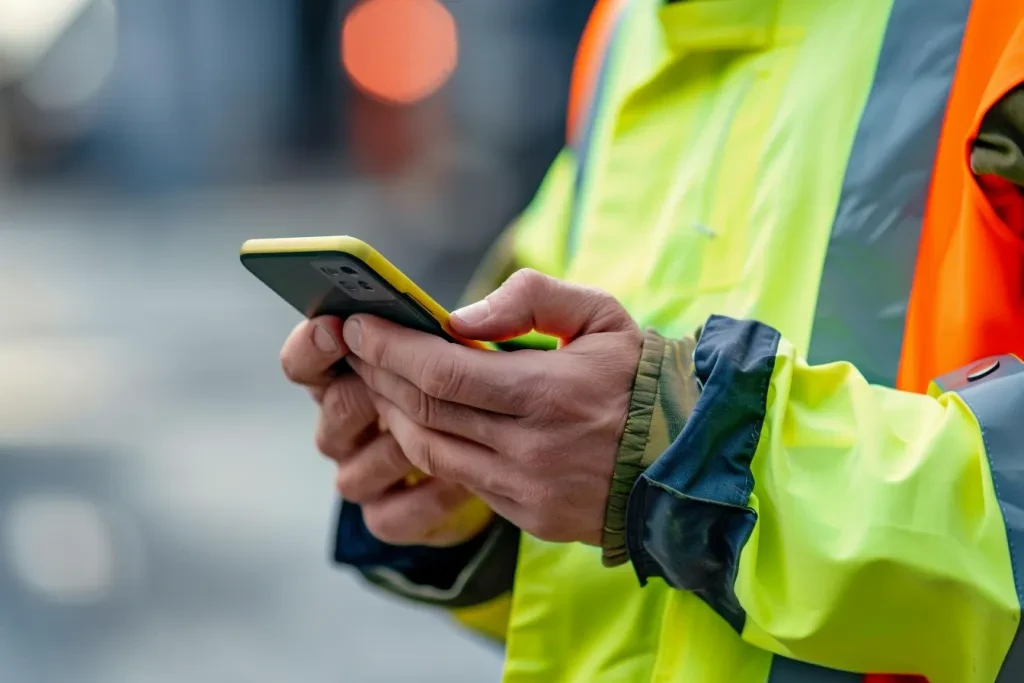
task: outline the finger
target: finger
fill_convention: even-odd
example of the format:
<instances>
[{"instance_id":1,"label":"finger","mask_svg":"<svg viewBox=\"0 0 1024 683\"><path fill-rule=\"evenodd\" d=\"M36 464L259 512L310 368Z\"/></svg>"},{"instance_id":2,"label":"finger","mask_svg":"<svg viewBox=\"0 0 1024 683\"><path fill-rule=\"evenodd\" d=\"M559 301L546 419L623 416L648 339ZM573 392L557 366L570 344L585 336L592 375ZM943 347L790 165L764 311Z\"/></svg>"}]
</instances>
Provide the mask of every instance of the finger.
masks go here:
<instances>
[{"instance_id":1,"label":"finger","mask_svg":"<svg viewBox=\"0 0 1024 683\"><path fill-rule=\"evenodd\" d=\"M619 331L636 325L625 310L611 295L601 291L565 282L529 269L516 272L498 289L483 300L458 310L451 315L451 326L456 333L468 338L492 341L503 341L535 330L568 341L584 334Z\"/></svg>"},{"instance_id":2,"label":"finger","mask_svg":"<svg viewBox=\"0 0 1024 683\"><path fill-rule=\"evenodd\" d=\"M339 464L336 479L337 490L343 499L355 503L363 503L377 498L390 488L402 481L415 469L405 456L400 446L391 433L379 433L368 443Z\"/></svg>"},{"instance_id":3,"label":"finger","mask_svg":"<svg viewBox=\"0 0 1024 683\"><path fill-rule=\"evenodd\" d=\"M315 442L319 452L339 463L351 455L369 429L375 429L377 424L377 414L369 390L363 381L356 375L352 374L334 380L325 390L321 406L316 432Z\"/></svg>"},{"instance_id":4,"label":"finger","mask_svg":"<svg viewBox=\"0 0 1024 683\"><path fill-rule=\"evenodd\" d=\"M280 357L282 368L287 378L294 383L302 385L313 386L324 384L330 381L333 377L332 367L349 352L343 340L342 321L335 317L323 316L312 320L302 322L294 328L282 347Z\"/></svg>"},{"instance_id":5,"label":"finger","mask_svg":"<svg viewBox=\"0 0 1024 683\"><path fill-rule=\"evenodd\" d=\"M409 461L417 468L426 474L460 484L466 487L506 495L512 490L513 482L510 465L493 450L463 439L427 428L416 423L392 403L383 397L375 396L374 402Z\"/></svg>"},{"instance_id":6,"label":"finger","mask_svg":"<svg viewBox=\"0 0 1024 683\"><path fill-rule=\"evenodd\" d=\"M475 503L479 503L467 489L452 482L437 479L433 479L414 488L394 490L375 500L362 506L363 518L368 530L378 539L393 545L451 545L472 536L477 529L461 529L468 521L482 528L488 519L482 515L476 515L464 521L459 519L462 511Z\"/></svg>"},{"instance_id":7,"label":"finger","mask_svg":"<svg viewBox=\"0 0 1024 683\"><path fill-rule=\"evenodd\" d=\"M439 399L427 394L405 379L389 371L374 367L353 356L349 361L352 368L370 390L394 404L406 415L424 427L462 437L471 441L494 448L503 443L503 437L512 419L506 416Z\"/></svg>"},{"instance_id":8,"label":"finger","mask_svg":"<svg viewBox=\"0 0 1024 683\"><path fill-rule=\"evenodd\" d=\"M358 315L347 319L344 328L344 337L353 354L372 366L386 370L407 380L429 396L451 402L504 414L519 414L523 405L529 401L530 380L538 374L536 365L528 362L529 352L506 354L469 348L448 342L438 337L397 325L373 316Z\"/></svg>"}]
</instances>

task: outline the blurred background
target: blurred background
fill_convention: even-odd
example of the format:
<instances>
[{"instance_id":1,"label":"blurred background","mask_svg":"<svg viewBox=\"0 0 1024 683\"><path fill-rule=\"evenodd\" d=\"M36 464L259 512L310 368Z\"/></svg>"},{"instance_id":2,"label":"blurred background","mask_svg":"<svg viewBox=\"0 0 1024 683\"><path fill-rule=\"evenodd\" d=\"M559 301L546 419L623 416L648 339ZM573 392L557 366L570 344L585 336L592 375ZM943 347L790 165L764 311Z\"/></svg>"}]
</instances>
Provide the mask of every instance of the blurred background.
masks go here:
<instances>
[{"instance_id":1,"label":"blurred background","mask_svg":"<svg viewBox=\"0 0 1024 683\"><path fill-rule=\"evenodd\" d=\"M564 137L564 115L573 50L594 0L0 0L0 681L113 683L313 681L497 681L502 653L457 631L442 617L387 600L326 562L334 509L333 470L312 449L313 410L306 396L279 377L277 348L299 317L238 265L237 248L248 237L348 233L369 240L447 306L453 304L483 250L528 200Z\"/></svg>"}]
</instances>

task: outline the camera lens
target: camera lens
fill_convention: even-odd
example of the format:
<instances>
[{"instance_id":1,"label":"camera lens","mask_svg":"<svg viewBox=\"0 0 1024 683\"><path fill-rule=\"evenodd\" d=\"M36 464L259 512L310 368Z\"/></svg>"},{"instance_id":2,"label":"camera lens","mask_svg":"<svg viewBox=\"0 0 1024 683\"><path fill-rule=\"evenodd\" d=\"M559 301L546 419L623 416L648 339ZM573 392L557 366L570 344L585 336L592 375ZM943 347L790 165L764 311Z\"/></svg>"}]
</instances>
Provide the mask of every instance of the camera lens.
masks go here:
<instances>
[{"instance_id":1,"label":"camera lens","mask_svg":"<svg viewBox=\"0 0 1024 683\"><path fill-rule=\"evenodd\" d=\"M350 291L355 291L357 288L355 284L343 280L340 284L345 290Z\"/></svg>"},{"instance_id":2,"label":"camera lens","mask_svg":"<svg viewBox=\"0 0 1024 683\"><path fill-rule=\"evenodd\" d=\"M341 271L349 275L354 275L358 274L358 271L348 266L342 266Z\"/></svg>"},{"instance_id":3,"label":"camera lens","mask_svg":"<svg viewBox=\"0 0 1024 683\"><path fill-rule=\"evenodd\" d=\"M363 281L360 280L358 283L360 287L361 287L365 290L372 291L373 287L369 284L367 282Z\"/></svg>"}]
</instances>

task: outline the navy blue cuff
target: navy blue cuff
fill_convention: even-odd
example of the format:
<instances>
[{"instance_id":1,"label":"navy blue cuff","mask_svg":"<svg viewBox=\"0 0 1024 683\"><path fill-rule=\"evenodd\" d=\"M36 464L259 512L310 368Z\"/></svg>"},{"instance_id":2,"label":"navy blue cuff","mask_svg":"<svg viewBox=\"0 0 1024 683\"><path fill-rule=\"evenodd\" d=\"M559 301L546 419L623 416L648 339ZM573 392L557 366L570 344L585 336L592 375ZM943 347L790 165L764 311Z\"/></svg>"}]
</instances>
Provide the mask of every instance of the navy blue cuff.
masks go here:
<instances>
[{"instance_id":1,"label":"navy blue cuff","mask_svg":"<svg viewBox=\"0 0 1024 683\"><path fill-rule=\"evenodd\" d=\"M673 587L696 593L740 632L746 616L733 591L740 553L755 525L756 513L747 506L754 483L750 468L766 414L767 396L780 338L779 332L761 323L714 316L705 324L694 354L695 374L703 386L702 394L680 435L635 483L628 502L626 541L630 559L642 584L652 577L660 577Z\"/></svg>"},{"instance_id":2,"label":"navy blue cuff","mask_svg":"<svg viewBox=\"0 0 1024 683\"><path fill-rule=\"evenodd\" d=\"M489 527L466 543L448 548L440 548L424 546L397 546L384 543L373 536L366 527L360 506L342 501L337 523L333 558L335 562L353 567L360 570L387 569L401 574L412 583L446 590L452 587L462 571L481 550L488 537Z\"/></svg>"}]
</instances>

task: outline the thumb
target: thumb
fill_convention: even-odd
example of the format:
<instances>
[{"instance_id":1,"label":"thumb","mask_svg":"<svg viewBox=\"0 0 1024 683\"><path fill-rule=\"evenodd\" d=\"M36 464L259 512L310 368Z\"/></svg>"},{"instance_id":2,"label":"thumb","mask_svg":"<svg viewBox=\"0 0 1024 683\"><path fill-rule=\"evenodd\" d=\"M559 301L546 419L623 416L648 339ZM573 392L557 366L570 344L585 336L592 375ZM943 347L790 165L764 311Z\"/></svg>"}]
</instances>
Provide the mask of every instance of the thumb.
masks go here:
<instances>
[{"instance_id":1,"label":"thumb","mask_svg":"<svg viewBox=\"0 0 1024 683\"><path fill-rule=\"evenodd\" d=\"M516 272L500 287L483 300L455 311L451 316L451 326L456 333L467 338L490 341L502 341L535 331L557 337L565 341L587 334L622 330L635 325L629 315L612 296L602 291L564 282L530 269L524 269Z\"/></svg>"}]
</instances>

